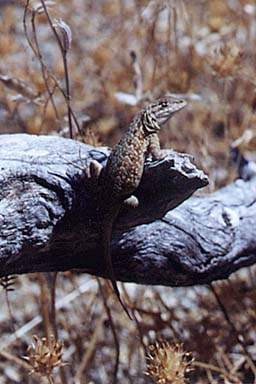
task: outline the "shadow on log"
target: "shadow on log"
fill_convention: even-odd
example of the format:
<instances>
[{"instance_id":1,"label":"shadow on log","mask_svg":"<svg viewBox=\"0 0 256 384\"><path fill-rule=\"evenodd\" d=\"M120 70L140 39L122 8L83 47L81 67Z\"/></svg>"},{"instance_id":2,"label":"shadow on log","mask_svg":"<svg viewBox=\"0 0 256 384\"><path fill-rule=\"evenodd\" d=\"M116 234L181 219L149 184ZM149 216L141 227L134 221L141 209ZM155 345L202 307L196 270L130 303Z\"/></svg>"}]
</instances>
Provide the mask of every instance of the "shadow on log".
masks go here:
<instances>
[{"instance_id":1,"label":"shadow on log","mask_svg":"<svg viewBox=\"0 0 256 384\"><path fill-rule=\"evenodd\" d=\"M167 157L157 162L147 161L141 183L136 193L139 200L139 208L123 208L114 227L112 246L115 275L118 280L154 285L183 286L208 283L214 280L225 278L231 273L239 268L253 264L256 260L256 241L252 229L255 225L256 209L256 182L255 178L247 182L240 180L229 186L209 195L189 197L198 189L208 184L207 176L190 162L190 156L170 151ZM62 271L72 269L82 270L95 275L104 276L104 265L99 245L98 224L95 220L95 201L97 185L86 173L92 160L98 161L104 165L110 150L105 147L97 148L68 139L51 136L13 135L1 135L0 140L0 159L1 163L0 178L0 276L40 271Z\"/></svg>"}]
</instances>

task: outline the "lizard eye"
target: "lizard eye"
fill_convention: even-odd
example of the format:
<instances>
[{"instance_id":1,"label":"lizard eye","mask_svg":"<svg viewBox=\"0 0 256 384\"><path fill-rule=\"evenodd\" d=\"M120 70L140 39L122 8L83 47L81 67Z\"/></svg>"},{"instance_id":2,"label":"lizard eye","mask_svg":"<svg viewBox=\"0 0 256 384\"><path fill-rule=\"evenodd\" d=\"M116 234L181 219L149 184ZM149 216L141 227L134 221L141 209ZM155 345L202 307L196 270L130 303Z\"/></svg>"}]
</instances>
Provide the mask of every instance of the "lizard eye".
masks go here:
<instances>
[{"instance_id":1,"label":"lizard eye","mask_svg":"<svg viewBox=\"0 0 256 384\"><path fill-rule=\"evenodd\" d=\"M168 106L168 102L166 101L162 101L161 104L162 107L165 108Z\"/></svg>"}]
</instances>

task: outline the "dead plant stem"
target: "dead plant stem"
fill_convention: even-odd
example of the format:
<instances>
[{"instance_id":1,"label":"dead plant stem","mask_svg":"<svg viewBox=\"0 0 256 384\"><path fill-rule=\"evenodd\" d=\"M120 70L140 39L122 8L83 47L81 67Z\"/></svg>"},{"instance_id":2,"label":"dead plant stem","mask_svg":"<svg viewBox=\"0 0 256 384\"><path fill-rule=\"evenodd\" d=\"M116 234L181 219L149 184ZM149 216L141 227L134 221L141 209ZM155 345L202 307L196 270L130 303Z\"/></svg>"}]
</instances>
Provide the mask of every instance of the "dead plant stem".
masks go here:
<instances>
[{"instance_id":1,"label":"dead plant stem","mask_svg":"<svg viewBox=\"0 0 256 384\"><path fill-rule=\"evenodd\" d=\"M222 312L232 332L235 336L238 343L241 347L247 359L248 365L250 366L251 370L254 375L254 384L256 383L256 368L251 355L248 351L244 342L243 337L238 331L235 326L230 317L216 290L213 284L210 284L210 288Z\"/></svg>"},{"instance_id":2,"label":"dead plant stem","mask_svg":"<svg viewBox=\"0 0 256 384\"><path fill-rule=\"evenodd\" d=\"M97 278L97 279L102 297L103 298L103 302L108 318L109 322L112 332L116 349L116 354L115 365L113 374L113 378L112 383L115 384L117 383L117 375L119 366L119 362L120 350L119 342L116 330L112 317L111 312L108 306L107 300L103 290L101 282L99 278Z\"/></svg>"},{"instance_id":3,"label":"dead plant stem","mask_svg":"<svg viewBox=\"0 0 256 384\"><path fill-rule=\"evenodd\" d=\"M59 36L52 22L51 18L49 14L46 6L44 2L44 0L40 0L47 18L50 26L52 30L60 49L62 55L64 71L65 75L66 91L65 97L67 105L68 110L68 114L69 128L70 138L73 138L72 121L72 116L70 102L71 98L70 91L70 85L68 69L67 60L67 52L63 47L63 45Z\"/></svg>"}]
</instances>

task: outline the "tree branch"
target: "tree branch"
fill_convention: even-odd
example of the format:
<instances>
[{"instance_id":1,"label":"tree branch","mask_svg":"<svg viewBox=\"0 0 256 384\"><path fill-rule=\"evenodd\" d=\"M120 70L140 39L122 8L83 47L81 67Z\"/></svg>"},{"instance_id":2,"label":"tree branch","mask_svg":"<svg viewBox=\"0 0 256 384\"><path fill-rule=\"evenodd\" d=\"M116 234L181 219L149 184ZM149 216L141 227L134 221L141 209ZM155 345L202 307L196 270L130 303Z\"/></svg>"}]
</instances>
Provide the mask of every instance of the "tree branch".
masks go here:
<instances>
[{"instance_id":1,"label":"tree branch","mask_svg":"<svg viewBox=\"0 0 256 384\"><path fill-rule=\"evenodd\" d=\"M208 183L207 177L190 162L189 156L171 152L165 159L157 162L147 161L142 181L136 193L139 200L138 208L123 207L114 228L112 243L112 252L116 279L152 285L156 284L169 286L203 284L218 279L225 278L234 271L244 266L256 263L256 242L253 230L256 219L256 179L246 182L241 180L212 194L192 197L177 207L195 191ZM70 269L79 269L98 276L104 276L104 263L100 250L99 224L95 220L95 198L97 190L97 184L93 178L88 178L89 165L92 160L105 164L110 149L103 147L96 148L68 139L50 136L16 135L1 135L0 140L0 276L40 271L62 271Z\"/></svg>"}]
</instances>

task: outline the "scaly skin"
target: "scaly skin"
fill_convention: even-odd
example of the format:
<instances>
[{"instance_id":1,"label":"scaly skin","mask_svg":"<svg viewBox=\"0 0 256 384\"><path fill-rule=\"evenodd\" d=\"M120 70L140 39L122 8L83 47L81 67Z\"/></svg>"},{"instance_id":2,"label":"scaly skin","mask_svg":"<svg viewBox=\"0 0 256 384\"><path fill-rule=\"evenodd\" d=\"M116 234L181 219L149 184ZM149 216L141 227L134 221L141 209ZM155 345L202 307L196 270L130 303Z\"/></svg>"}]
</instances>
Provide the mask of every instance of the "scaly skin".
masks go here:
<instances>
[{"instance_id":1,"label":"scaly skin","mask_svg":"<svg viewBox=\"0 0 256 384\"><path fill-rule=\"evenodd\" d=\"M184 108L187 103L183 100L176 100L169 96L165 96L149 105L135 116L128 130L124 136L111 152L106 165L102 170L99 177L98 213L101 227L101 238L104 258L106 265L106 274L111 280L113 287L122 306L130 318L130 316L121 299L114 275L110 246L113 224L117 216L124 201L129 198L139 185L143 172L145 159L150 153L154 161L164 157L160 149L159 139L157 135L161 125L171 118L174 113Z\"/></svg>"}]
</instances>

